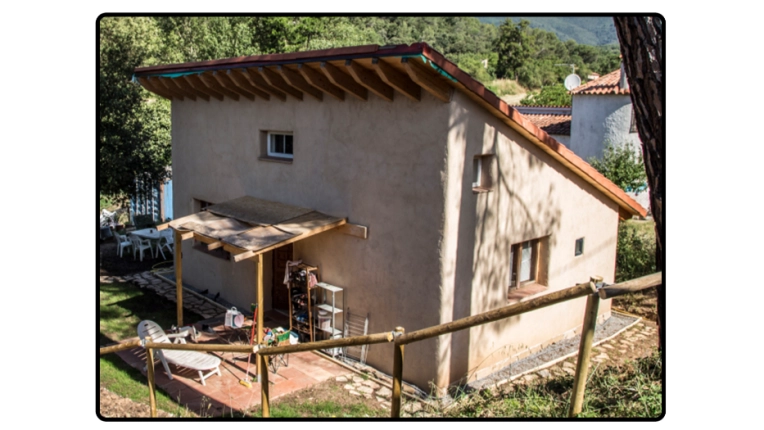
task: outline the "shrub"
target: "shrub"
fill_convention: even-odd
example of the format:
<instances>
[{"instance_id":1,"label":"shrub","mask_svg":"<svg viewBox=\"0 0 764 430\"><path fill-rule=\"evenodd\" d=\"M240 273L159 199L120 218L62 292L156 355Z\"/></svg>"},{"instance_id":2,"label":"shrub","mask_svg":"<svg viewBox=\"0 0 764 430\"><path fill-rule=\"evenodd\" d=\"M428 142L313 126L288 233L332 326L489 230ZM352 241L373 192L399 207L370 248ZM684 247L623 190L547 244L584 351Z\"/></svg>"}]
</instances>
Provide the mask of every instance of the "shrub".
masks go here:
<instances>
[{"instance_id":1,"label":"shrub","mask_svg":"<svg viewBox=\"0 0 764 430\"><path fill-rule=\"evenodd\" d=\"M655 257L656 239L655 241L654 223L650 222L638 222L626 221L619 224L617 247L616 266L616 273L615 282L621 282L650 274L657 271Z\"/></svg>"},{"instance_id":2,"label":"shrub","mask_svg":"<svg viewBox=\"0 0 764 430\"><path fill-rule=\"evenodd\" d=\"M618 186L627 191L636 191L645 185L647 178L641 152L637 151L631 143L614 145L607 141L602 158L591 158L588 160L589 164Z\"/></svg>"}]
</instances>

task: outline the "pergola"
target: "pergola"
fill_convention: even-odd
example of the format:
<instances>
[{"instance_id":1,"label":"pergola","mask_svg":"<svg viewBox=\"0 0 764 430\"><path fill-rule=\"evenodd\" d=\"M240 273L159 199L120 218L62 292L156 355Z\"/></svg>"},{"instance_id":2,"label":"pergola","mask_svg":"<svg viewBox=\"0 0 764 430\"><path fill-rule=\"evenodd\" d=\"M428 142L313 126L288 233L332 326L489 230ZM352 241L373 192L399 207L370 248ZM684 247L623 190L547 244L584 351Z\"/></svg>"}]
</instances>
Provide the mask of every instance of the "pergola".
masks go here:
<instances>
[{"instance_id":1,"label":"pergola","mask_svg":"<svg viewBox=\"0 0 764 430\"><path fill-rule=\"evenodd\" d=\"M222 248L231 253L231 258L235 263L256 258L258 309L263 310L263 254L277 248L315 235L325 231L347 225L347 218L340 218L324 214L315 210L245 196L207 207L204 211L179 218L158 228L173 228L175 249L174 257L177 294L177 315L178 327L183 326L182 240L194 239L205 244L208 250ZM263 327L263 311L257 313L257 327ZM262 344L262 331L257 329L257 343Z\"/></svg>"}]
</instances>

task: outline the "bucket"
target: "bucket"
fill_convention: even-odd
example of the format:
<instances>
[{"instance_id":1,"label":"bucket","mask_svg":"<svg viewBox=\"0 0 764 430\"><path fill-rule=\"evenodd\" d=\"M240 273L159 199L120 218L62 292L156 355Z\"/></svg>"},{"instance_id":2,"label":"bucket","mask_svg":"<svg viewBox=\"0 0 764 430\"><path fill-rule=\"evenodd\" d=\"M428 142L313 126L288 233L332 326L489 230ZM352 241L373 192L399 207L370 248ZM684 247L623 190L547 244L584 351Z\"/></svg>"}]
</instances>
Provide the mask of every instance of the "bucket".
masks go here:
<instances>
[{"instance_id":1,"label":"bucket","mask_svg":"<svg viewBox=\"0 0 764 430\"><path fill-rule=\"evenodd\" d=\"M244 319L244 315L237 311L236 307L232 307L231 309L226 312L224 324L226 327L239 328L243 327Z\"/></svg>"}]
</instances>

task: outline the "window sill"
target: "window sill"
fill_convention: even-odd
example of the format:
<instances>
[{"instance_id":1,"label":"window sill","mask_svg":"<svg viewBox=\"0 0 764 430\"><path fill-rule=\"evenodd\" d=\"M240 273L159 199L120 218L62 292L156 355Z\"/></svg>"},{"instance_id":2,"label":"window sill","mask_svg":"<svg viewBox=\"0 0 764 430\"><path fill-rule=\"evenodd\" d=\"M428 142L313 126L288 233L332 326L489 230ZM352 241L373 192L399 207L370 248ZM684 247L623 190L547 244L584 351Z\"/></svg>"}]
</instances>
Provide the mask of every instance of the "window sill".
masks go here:
<instances>
[{"instance_id":1,"label":"window sill","mask_svg":"<svg viewBox=\"0 0 764 430\"><path fill-rule=\"evenodd\" d=\"M525 301L530 299L544 292L548 289L548 286L543 285L536 283L532 283L530 284L524 285L518 288L511 288L508 295L508 304L512 304Z\"/></svg>"},{"instance_id":2,"label":"window sill","mask_svg":"<svg viewBox=\"0 0 764 430\"><path fill-rule=\"evenodd\" d=\"M285 164L292 164L293 160L293 159L277 157L267 156L262 156L257 159L261 161L275 162Z\"/></svg>"},{"instance_id":3,"label":"window sill","mask_svg":"<svg viewBox=\"0 0 764 430\"><path fill-rule=\"evenodd\" d=\"M477 194L491 192L492 190L491 188L483 187L474 187L472 188L473 194Z\"/></svg>"}]
</instances>

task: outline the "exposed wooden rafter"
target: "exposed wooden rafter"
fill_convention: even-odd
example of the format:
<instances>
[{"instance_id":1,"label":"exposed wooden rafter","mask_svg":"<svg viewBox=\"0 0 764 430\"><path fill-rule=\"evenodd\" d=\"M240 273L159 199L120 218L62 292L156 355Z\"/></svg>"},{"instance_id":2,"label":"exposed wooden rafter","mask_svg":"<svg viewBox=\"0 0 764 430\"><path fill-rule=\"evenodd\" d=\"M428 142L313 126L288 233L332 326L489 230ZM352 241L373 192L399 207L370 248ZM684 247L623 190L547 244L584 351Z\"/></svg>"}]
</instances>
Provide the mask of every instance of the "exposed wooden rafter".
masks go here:
<instances>
[{"instance_id":1,"label":"exposed wooden rafter","mask_svg":"<svg viewBox=\"0 0 764 430\"><path fill-rule=\"evenodd\" d=\"M370 70L366 69L356 62L352 60L346 60L345 67L349 74L354 78L356 82L362 85L376 95L385 100L389 101L393 101L394 89L381 80L379 76Z\"/></svg>"},{"instance_id":2,"label":"exposed wooden rafter","mask_svg":"<svg viewBox=\"0 0 764 430\"><path fill-rule=\"evenodd\" d=\"M247 73L246 75L254 86L263 90L274 96L282 101L286 101L286 94L280 90L271 86L259 73L255 68L248 68L250 69L245 69Z\"/></svg>"},{"instance_id":3,"label":"exposed wooden rafter","mask_svg":"<svg viewBox=\"0 0 764 430\"><path fill-rule=\"evenodd\" d=\"M164 86L174 97L177 97L182 100L185 96L195 101L196 99L195 95L191 94L180 88L179 88L173 83L171 78L161 77L156 77L151 80L156 82L160 85Z\"/></svg>"},{"instance_id":4,"label":"exposed wooden rafter","mask_svg":"<svg viewBox=\"0 0 764 430\"><path fill-rule=\"evenodd\" d=\"M359 84L350 76L346 74L330 63L326 62L320 62L320 68L321 70L329 80L333 84L354 96L362 100L366 101L368 97L368 93L367 89Z\"/></svg>"},{"instance_id":5,"label":"exposed wooden rafter","mask_svg":"<svg viewBox=\"0 0 764 430\"><path fill-rule=\"evenodd\" d=\"M181 76L171 80L179 87L184 89L188 92L192 93L208 102L210 97L208 94L207 94L194 88L185 78L185 76Z\"/></svg>"},{"instance_id":6,"label":"exposed wooden rafter","mask_svg":"<svg viewBox=\"0 0 764 430\"><path fill-rule=\"evenodd\" d=\"M237 69L227 70L227 75L234 83L240 87L245 89L251 93L266 100L270 100L270 94L262 90L257 88L251 84L247 76Z\"/></svg>"},{"instance_id":7,"label":"exposed wooden rafter","mask_svg":"<svg viewBox=\"0 0 764 430\"><path fill-rule=\"evenodd\" d=\"M172 94L163 87L159 87L154 85L154 83L150 81L148 77L138 77L138 80L145 89L167 99L172 100L173 98Z\"/></svg>"},{"instance_id":8,"label":"exposed wooden rafter","mask_svg":"<svg viewBox=\"0 0 764 430\"><path fill-rule=\"evenodd\" d=\"M182 76L178 79L185 79L188 84L192 86L199 91L204 93L221 101L222 101L224 97L223 94L209 87L200 79L199 75L185 75L187 76Z\"/></svg>"},{"instance_id":9,"label":"exposed wooden rafter","mask_svg":"<svg viewBox=\"0 0 764 430\"><path fill-rule=\"evenodd\" d=\"M335 98L341 101L344 101L344 91L330 82L323 74L309 67L305 64L299 64L297 67L298 72L303 76L308 83Z\"/></svg>"},{"instance_id":10,"label":"exposed wooden rafter","mask_svg":"<svg viewBox=\"0 0 764 430\"><path fill-rule=\"evenodd\" d=\"M400 72L384 61L377 58L372 58L372 64L377 73L382 80L402 94L415 101L420 101L421 97L421 87L413 81L404 73Z\"/></svg>"},{"instance_id":11,"label":"exposed wooden rafter","mask_svg":"<svg viewBox=\"0 0 764 430\"><path fill-rule=\"evenodd\" d=\"M256 96L252 93L243 89L235 84L227 75L225 71L216 71L212 73L212 77L224 88L235 93L245 97L250 100L254 101Z\"/></svg>"},{"instance_id":12,"label":"exposed wooden rafter","mask_svg":"<svg viewBox=\"0 0 764 430\"><path fill-rule=\"evenodd\" d=\"M202 82L208 87L236 101L240 100L239 99L239 94L235 92L222 87L212 75L212 72L206 72L202 74L197 75Z\"/></svg>"},{"instance_id":13,"label":"exposed wooden rafter","mask_svg":"<svg viewBox=\"0 0 764 430\"><path fill-rule=\"evenodd\" d=\"M449 103L454 89L442 81L440 77L427 70L420 64L418 60L411 58L402 58L401 61L411 80L437 98L445 103Z\"/></svg>"},{"instance_id":14,"label":"exposed wooden rafter","mask_svg":"<svg viewBox=\"0 0 764 430\"><path fill-rule=\"evenodd\" d=\"M302 92L296 89L290 85L278 74L264 67L258 67L257 70L260 74L266 81L270 85L290 95L296 99L301 101L303 100L303 96Z\"/></svg>"},{"instance_id":15,"label":"exposed wooden rafter","mask_svg":"<svg viewBox=\"0 0 764 430\"><path fill-rule=\"evenodd\" d=\"M298 73L279 64L276 69L288 84L310 95L320 101L323 99L323 93L311 85Z\"/></svg>"}]
</instances>

